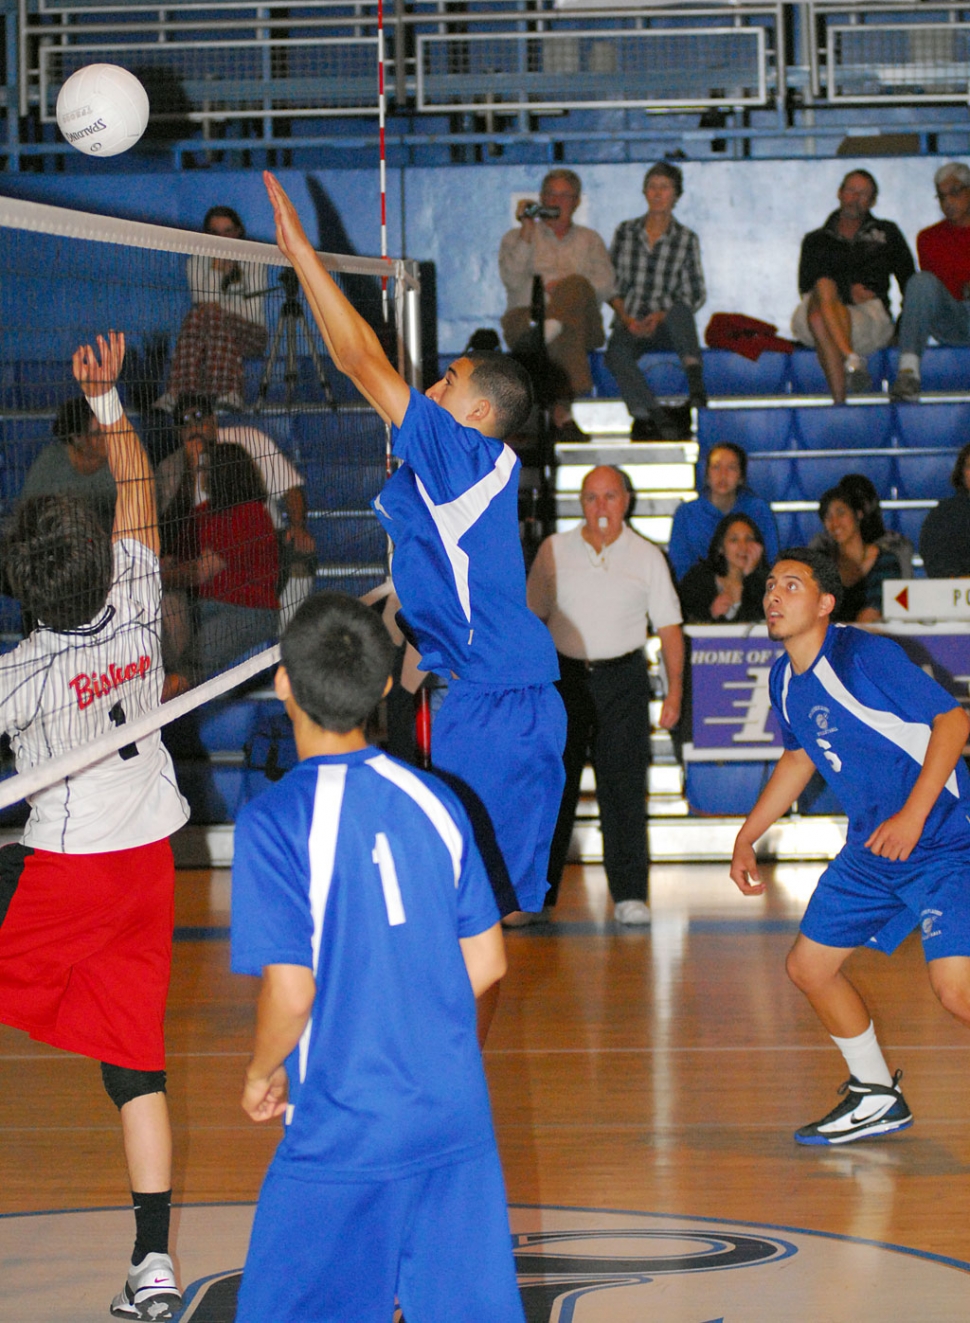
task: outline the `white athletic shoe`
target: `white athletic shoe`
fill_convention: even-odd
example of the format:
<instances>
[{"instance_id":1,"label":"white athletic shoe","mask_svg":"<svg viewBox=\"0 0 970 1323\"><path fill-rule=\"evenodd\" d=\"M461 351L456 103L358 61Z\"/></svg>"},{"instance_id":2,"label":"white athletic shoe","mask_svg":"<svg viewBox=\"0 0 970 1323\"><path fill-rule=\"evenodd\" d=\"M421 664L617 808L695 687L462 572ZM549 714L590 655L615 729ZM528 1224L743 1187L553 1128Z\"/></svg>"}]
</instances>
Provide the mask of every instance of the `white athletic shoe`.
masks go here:
<instances>
[{"instance_id":1,"label":"white athletic shoe","mask_svg":"<svg viewBox=\"0 0 970 1323\"><path fill-rule=\"evenodd\" d=\"M614 909L614 918L616 922L628 926L641 926L648 925L652 919L648 905L644 902L636 899L631 899L616 903Z\"/></svg>"},{"instance_id":2,"label":"white athletic shoe","mask_svg":"<svg viewBox=\"0 0 970 1323\"><path fill-rule=\"evenodd\" d=\"M176 1282L172 1261L168 1254L153 1253L147 1254L139 1265L130 1265L124 1289L113 1299L110 1309L111 1315L121 1318L153 1322L172 1319L181 1306L182 1298Z\"/></svg>"}]
</instances>

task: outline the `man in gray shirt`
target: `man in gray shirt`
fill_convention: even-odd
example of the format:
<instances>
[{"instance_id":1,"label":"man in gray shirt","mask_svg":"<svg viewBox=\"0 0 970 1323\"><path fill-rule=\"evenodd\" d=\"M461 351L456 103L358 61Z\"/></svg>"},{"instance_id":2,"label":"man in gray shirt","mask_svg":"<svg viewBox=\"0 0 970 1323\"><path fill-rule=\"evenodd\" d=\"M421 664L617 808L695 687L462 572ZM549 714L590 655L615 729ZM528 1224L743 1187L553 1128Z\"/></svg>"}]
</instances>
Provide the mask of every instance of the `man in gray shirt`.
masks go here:
<instances>
[{"instance_id":1,"label":"man in gray shirt","mask_svg":"<svg viewBox=\"0 0 970 1323\"><path fill-rule=\"evenodd\" d=\"M515 215L521 226L504 234L499 251L499 269L509 302L501 324L508 348L516 353L530 329L532 288L535 275L542 278L545 298L544 336L554 376L546 393L552 396L551 421L561 440L586 439L570 415L570 403L576 396L589 393L592 387L588 352L604 343L605 335L600 305L610 299L613 291L613 268L603 240L594 230L573 224L572 217L580 203L581 181L572 170L556 169L545 175L540 192L540 206L559 214L539 218L525 214L531 203L521 200Z\"/></svg>"}]
</instances>

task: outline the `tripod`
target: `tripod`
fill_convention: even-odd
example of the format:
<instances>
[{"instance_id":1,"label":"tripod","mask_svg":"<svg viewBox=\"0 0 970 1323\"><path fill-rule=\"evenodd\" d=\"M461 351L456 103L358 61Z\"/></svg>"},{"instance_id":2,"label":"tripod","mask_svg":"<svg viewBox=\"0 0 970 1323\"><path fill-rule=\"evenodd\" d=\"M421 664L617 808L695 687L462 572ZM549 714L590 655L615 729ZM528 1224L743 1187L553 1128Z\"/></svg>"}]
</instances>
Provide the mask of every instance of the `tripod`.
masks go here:
<instances>
[{"instance_id":1,"label":"tripod","mask_svg":"<svg viewBox=\"0 0 970 1323\"><path fill-rule=\"evenodd\" d=\"M298 379L297 333L302 326L317 378L326 402L331 409L336 409L336 401L327 375L322 357L311 337L307 320L298 296L299 282L295 272L287 268L280 272L280 281L285 295L261 379L254 411L259 412L266 400L280 348L281 342L285 340L285 363L283 377L285 385L285 404L292 403Z\"/></svg>"}]
</instances>

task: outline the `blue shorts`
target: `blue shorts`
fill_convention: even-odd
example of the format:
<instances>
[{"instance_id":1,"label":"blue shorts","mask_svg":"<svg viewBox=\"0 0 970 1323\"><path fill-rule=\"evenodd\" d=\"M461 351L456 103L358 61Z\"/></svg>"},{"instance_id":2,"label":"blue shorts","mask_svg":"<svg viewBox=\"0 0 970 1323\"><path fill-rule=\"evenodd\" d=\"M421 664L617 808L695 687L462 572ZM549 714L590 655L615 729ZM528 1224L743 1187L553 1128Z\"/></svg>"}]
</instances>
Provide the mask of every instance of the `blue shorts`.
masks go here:
<instances>
[{"instance_id":1,"label":"blue shorts","mask_svg":"<svg viewBox=\"0 0 970 1323\"><path fill-rule=\"evenodd\" d=\"M506 689L453 679L432 728L432 765L459 794L469 812L502 915L516 909L540 911L546 891L549 852L561 802L564 780L563 754L567 719L560 695L553 684ZM494 833L494 845L487 840L489 830ZM462 793L462 785L472 792L472 796ZM495 860L495 844L501 857ZM482 807L488 817L483 823Z\"/></svg>"},{"instance_id":2,"label":"blue shorts","mask_svg":"<svg viewBox=\"0 0 970 1323\"><path fill-rule=\"evenodd\" d=\"M406 1317L434 1323L526 1323L516 1280L503 1178L495 1149L483 1156L427 1170L399 1180L353 1183L332 1183L294 1179L271 1164L260 1195L238 1299L237 1323L390 1323L395 1295Z\"/></svg>"},{"instance_id":3,"label":"blue shorts","mask_svg":"<svg viewBox=\"0 0 970 1323\"><path fill-rule=\"evenodd\" d=\"M860 847L846 846L821 876L799 928L803 935L825 946L844 948L868 945L890 955L910 932L920 927L926 961L952 956L970 956L970 853L967 849L941 850L904 862L885 860Z\"/></svg>"}]
</instances>

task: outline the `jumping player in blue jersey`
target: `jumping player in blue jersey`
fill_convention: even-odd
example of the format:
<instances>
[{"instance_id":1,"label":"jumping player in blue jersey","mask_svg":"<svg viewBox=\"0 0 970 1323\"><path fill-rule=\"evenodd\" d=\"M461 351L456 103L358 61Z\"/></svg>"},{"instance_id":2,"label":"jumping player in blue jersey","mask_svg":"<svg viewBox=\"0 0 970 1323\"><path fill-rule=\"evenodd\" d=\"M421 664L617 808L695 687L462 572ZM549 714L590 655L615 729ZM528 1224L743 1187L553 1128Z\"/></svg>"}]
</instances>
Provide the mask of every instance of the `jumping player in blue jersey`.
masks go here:
<instances>
[{"instance_id":1,"label":"jumping player in blue jersey","mask_svg":"<svg viewBox=\"0 0 970 1323\"><path fill-rule=\"evenodd\" d=\"M498 353L459 358L424 397L409 387L389 362L375 334L347 300L313 252L291 201L269 173L263 175L273 207L279 248L293 264L333 360L392 427L394 452L403 462L373 505L394 543L393 578L406 621L415 636L424 667L447 677L449 689L432 731L432 756L435 769L462 780L487 812L514 894L490 871L501 911L540 912L547 887L548 855L562 794L566 716L555 685L559 672L552 636L527 606L518 521L518 460L501 438L522 426L532 401L527 376L515 361Z\"/></svg>"},{"instance_id":2,"label":"jumping player in blue jersey","mask_svg":"<svg viewBox=\"0 0 970 1323\"><path fill-rule=\"evenodd\" d=\"M817 768L838 796L849 819L847 843L820 878L787 961L788 976L805 995L845 1058L851 1078L840 1089L843 1099L827 1116L796 1131L795 1140L808 1145L843 1144L904 1129L914 1120L898 1086L902 1071L890 1074L864 1001L841 969L854 948L866 944L890 954L913 929L920 928L931 987L945 1008L970 1027L970 780L962 756L970 728L970 719L953 698L886 637L828 623L843 590L835 564L822 553L801 548L784 551L769 575L764 603L769 637L784 644L787 656L778 659L769 677L771 700L781 725L785 749L773 774L737 837L730 876L746 896L764 892L754 851L755 842L799 797Z\"/></svg>"},{"instance_id":3,"label":"jumping player in blue jersey","mask_svg":"<svg viewBox=\"0 0 970 1323\"><path fill-rule=\"evenodd\" d=\"M505 973L505 953L497 906L462 806L444 784L368 746L361 726L390 684L393 646L381 620L361 602L324 592L305 601L284 634L275 688L292 722L300 762L285 778L248 805L237 820L233 869L232 966L237 973L262 975L253 1055L246 1072L242 1105L255 1122L285 1116L285 1132L261 1191L238 1302L237 1323L312 1323L317 1320L387 1323L396 1296L406 1314L429 1323L525 1323L516 1282L504 1188L476 1031L475 998Z\"/></svg>"}]
</instances>

